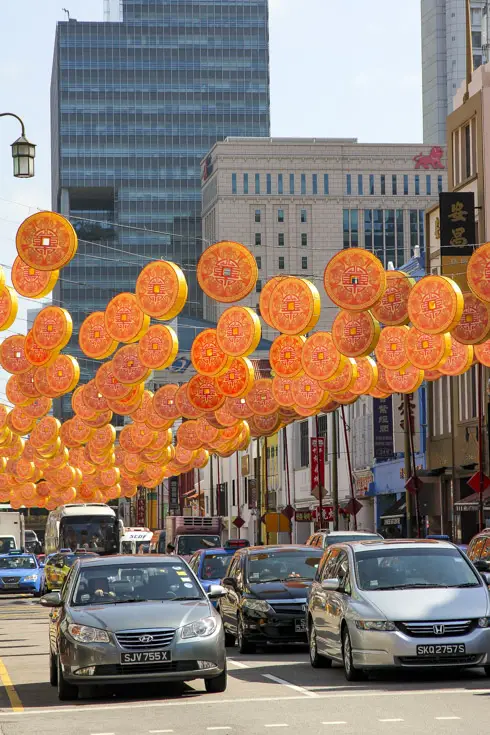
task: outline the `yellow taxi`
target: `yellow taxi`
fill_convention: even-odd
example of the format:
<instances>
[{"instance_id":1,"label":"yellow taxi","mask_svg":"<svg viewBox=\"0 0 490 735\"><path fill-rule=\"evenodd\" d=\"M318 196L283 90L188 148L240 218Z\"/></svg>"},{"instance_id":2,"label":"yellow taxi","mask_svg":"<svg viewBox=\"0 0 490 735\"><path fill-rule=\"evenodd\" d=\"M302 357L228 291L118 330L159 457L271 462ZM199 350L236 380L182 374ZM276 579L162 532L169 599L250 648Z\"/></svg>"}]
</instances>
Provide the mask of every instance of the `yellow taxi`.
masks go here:
<instances>
[{"instance_id":1,"label":"yellow taxi","mask_svg":"<svg viewBox=\"0 0 490 735\"><path fill-rule=\"evenodd\" d=\"M74 552L69 549L63 549L60 551L49 555L45 560L44 575L44 588L43 593L61 589L67 575L77 558L82 557L89 557L97 556L97 554L81 550Z\"/></svg>"}]
</instances>

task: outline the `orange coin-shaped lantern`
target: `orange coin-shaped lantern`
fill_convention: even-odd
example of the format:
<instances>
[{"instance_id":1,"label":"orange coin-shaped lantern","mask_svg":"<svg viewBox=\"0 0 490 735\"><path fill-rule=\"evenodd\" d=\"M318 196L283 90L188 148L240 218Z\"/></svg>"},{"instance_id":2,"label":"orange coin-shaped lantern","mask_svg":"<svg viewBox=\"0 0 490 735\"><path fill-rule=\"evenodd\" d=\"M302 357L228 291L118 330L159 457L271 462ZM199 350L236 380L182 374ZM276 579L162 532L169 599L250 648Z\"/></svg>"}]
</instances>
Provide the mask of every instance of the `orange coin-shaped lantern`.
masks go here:
<instances>
[{"instance_id":1,"label":"orange coin-shaped lantern","mask_svg":"<svg viewBox=\"0 0 490 735\"><path fill-rule=\"evenodd\" d=\"M34 383L36 388L42 396L50 398L55 398L60 397L60 394L53 390L50 385L47 378L47 366L36 368L34 375Z\"/></svg>"},{"instance_id":2,"label":"orange coin-shaped lantern","mask_svg":"<svg viewBox=\"0 0 490 735\"><path fill-rule=\"evenodd\" d=\"M132 420L138 423L144 423L150 411L154 410L154 395L152 391L148 390L144 390L141 397L140 406L131 415Z\"/></svg>"},{"instance_id":3,"label":"orange coin-shaped lantern","mask_svg":"<svg viewBox=\"0 0 490 735\"><path fill-rule=\"evenodd\" d=\"M468 262L466 272L468 284L472 292L480 299L486 302L490 302L490 243L487 242L474 251Z\"/></svg>"},{"instance_id":4,"label":"orange coin-shaped lantern","mask_svg":"<svg viewBox=\"0 0 490 735\"><path fill-rule=\"evenodd\" d=\"M189 384L185 383L179 387L179 388L175 395L175 402L178 410L181 416L188 419L196 419L202 416L202 411L198 410L189 400L187 389Z\"/></svg>"},{"instance_id":5,"label":"orange coin-shaped lantern","mask_svg":"<svg viewBox=\"0 0 490 735\"><path fill-rule=\"evenodd\" d=\"M211 442L216 441L220 435L220 430L209 423L206 418L200 417L202 418L197 419L195 428L196 430L196 434L202 446L203 445L207 445Z\"/></svg>"},{"instance_id":6,"label":"orange coin-shaped lantern","mask_svg":"<svg viewBox=\"0 0 490 735\"><path fill-rule=\"evenodd\" d=\"M388 369L396 370L401 368L408 364L409 360L406 349L406 340L409 330L407 326L399 326L389 327L382 328L375 351L377 362Z\"/></svg>"},{"instance_id":7,"label":"orange coin-shaped lantern","mask_svg":"<svg viewBox=\"0 0 490 735\"><path fill-rule=\"evenodd\" d=\"M261 415L254 416L250 423L250 429L252 434L256 436L271 436L276 433L281 426L281 419L277 412L267 416L259 416Z\"/></svg>"},{"instance_id":8,"label":"orange coin-shaped lantern","mask_svg":"<svg viewBox=\"0 0 490 735\"><path fill-rule=\"evenodd\" d=\"M164 436L166 430L173 424L174 420L172 419L165 419L160 416L154 409L152 403L148 409L144 423L151 429L157 432L159 432L156 437L160 437Z\"/></svg>"},{"instance_id":9,"label":"orange coin-shaped lantern","mask_svg":"<svg viewBox=\"0 0 490 735\"><path fill-rule=\"evenodd\" d=\"M234 416L240 419L247 419L254 414L253 410L247 405L246 397L239 397L237 398L227 398L225 404L228 411Z\"/></svg>"},{"instance_id":10,"label":"orange coin-shaped lantern","mask_svg":"<svg viewBox=\"0 0 490 735\"><path fill-rule=\"evenodd\" d=\"M222 303L229 303L239 301L247 296L255 286L258 276L258 271L255 257L243 244L227 241L223 241L214 244L204 250L199 260L197 268L197 277L199 285L206 295L215 300Z\"/></svg>"},{"instance_id":11,"label":"orange coin-shaped lantern","mask_svg":"<svg viewBox=\"0 0 490 735\"><path fill-rule=\"evenodd\" d=\"M378 321L373 317L369 311L356 313L354 312L340 311L333 322L332 329L332 336L334 344L339 351L346 356L355 358L366 356L376 348L380 334L380 326Z\"/></svg>"},{"instance_id":12,"label":"orange coin-shaped lantern","mask_svg":"<svg viewBox=\"0 0 490 735\"><path fill-rule=\"evenodd\" d=\"M112 360L100 366L97 370L95 378L95 383L98 390L105 398L112 400L119 400L128 395L131 391L131 386L120 382L113 373Z\"/></svg>"},{"instance_id":13,"label":"orange coin-shaped lantern","mask_svg":"<svg viewBox=\"0 0 490 735\"><path fill-rule=\"evenodd\" d=\"M411 289L415 284L415 280L402 271L386 271L386 288L380 300L373 306L371 310L375 318L384 325L389 326L398 326L407 324L409 322L408 307L408 299Z\"/></svg>"},{"instance_id":14,"label":"orange coin-shaped lantern","mask_svg":"<svg viewBox=\"0 0 490 735\"><path fill-rule=\"evenodd\" d=\"M92 435L95 430L89 426L77 416L69 420L70 426L70 435L72 439L76 442L80 443L84 443L88 442Z\"/></svg>"},{"instance_id":15,"label":"orange coin-shaped lantern","mask_svg":"<svg viewBox=\"0 0 490 735\"><path fill-rule=\"evenodd\" d=\"M356 361L351 358L347 359L344 367L338 375L328 380L320 382L322 387L329 392L343 392L350 390L358 376L358 371Z\"/></svg>"},{"instance_id":16,"label":"orange coin-shaped lantern","mask_svg":"<svg viewBox=\"0 0 490 735\"><path fill-rule=\"evenodd\" d=\"M42 271L32 267L23 262L20 257L15 258L11 274L12 284L16 292L25 297L30 298L40 298L44 297L50 293L54 287L59 277L59 270L47 271Z\"/></svg>"},{"instance_id":17,"label":"orange coin-shaped lantern","mask_svg":"<svg viewBox=\"0 0 490 735\"><path fill-rule=\"evenodd\" d=\"M472 345L466 345L460 343L451 336L451 344L449 356L436 367L442 374L452 376L460 375L467 371L472 366L474 354L474 349Z\"/></svg>"},{"instance_id":18,"label":"orange coin-shaped lantern","mask_svg":"<svg viewBox=\"0 0 490 735\"><path fill-rule=\"evenodd\" d=\"M216 379L219 390L227 397L238 397L246 395L252 388L254 381L254 369L250 360L244 356L233 359L228 370L222 375L217 377Z\"/></svg>"},{"instance_id":19,"label":"orange coin-shaped lantern","mask_svg":"<svg viewBox=\"0 0 490 735\"><path fill-rule=\"evenodd\" d=\"M30 367L31 369L17 376L18 386L22 393L32 400L39 397L41 395L35 384L34 380L37 368Z\"/></svg>"},{"instance_id":20,"label":"orange coin-shaped lantern","mask_svg":"<svg viewBox=\"0 0 490 735\"><path fill-rule=\"evenodd\" d=\"M266 416L278 411L278 404L272 392L272 380L268 378L263 378L256 381L252 389L246 396L246 401L250 409L257 415Z\"/></svg>"},{"instance_id":21,"label":"orange coin-shaped lantern","mask_svg":"<svg viewBox=\"0 0 490 735\"><path fill-rule=\"evenodd\" d=\"M464 301L462 293L458 285L452 280L444 276L436 276L428 275L417 282L410 292L408 308L411 324L421 331L430 334L438 334L450 331L459 323L464 307Z\"/></svg>"},{"instance_id":22,"label":"orange coin-shaped lantern","mask_svg":"<svg viewBox=\"0 0 490 735\"><path fill-rule=\"evenodd\" d=\"M334 343L331 333L320 331L311 335L306 341L303 347L301 356L302 366L306 374L316 380L328 380L338 374L345 367L346 357L339 352Z\"/></svg>"},{"instance_id":23,"label":"orange coin-shaped lantern","mask_svg":"<svg viewBox=\"0 0 490 735\"><path fill-rule=\"evenodd\" d=\"M150 369L141 363L139 356L138 345L130 344L119 349L113 358L112 363L112 367L113 373L116 379L125 384L133 385L141 382L145 382L151 373Z\"/></svg>"},{"instance_id":24,"label":"orange coin-shaped lantern","mask_svg":"<svg viewBox=\"0 0 490 735\"><path fill-rule=\"evenodd\" d=\"M79 344L82 351L86 356L95 359L104 359L110 356L114 352L118 345L118 341L113 338L106 329L105 322L105 313L100 310L89 315L82 323L79 330Z\"/></svg>"},{"instance_id":25,"label":"orange coin-shaped lantern","mask_svg":"<svg viewBox=\"0 0 490 735\"><path fill-rule=\"evenodd\" d=\"M260 320L255 311L248 307L234 306L225 310L218 320L216 331L218 344L223 351L228 355L235 357L246 356L253 353L259 344L261 337L261 327Z\"/></svg>"},{"instance_id":26,"label":"orange coin-shaped lantern","mask_svg":"<svg viewBox=\"0 0 490 735\"><path fill-rule=\"evenodd\" d=\"M34 427L35 420L27 414L25 412L23 408L17 406L10 413L8 421L9 428L14 432L22 436L32 431Z\"/></svg>"},{"instance_id":27,"label":"orange coin-shaped lantern","mask_svg":"<svg viewBox=\"0 0 490 735\"><path fill-rule=\"evenodd\" d=\"M83 419L84 422L89 426L96 429L104 426L109 423L113 417L113 413L111 409L97 413L95 417L91 419Z\"/></svg>"},{"instance_id":28,"label":"orange coin-shaped lantern","mask_svg":"<svg viewBox=\"0 0 490 735\"><path fill-rule=\"evenodd\" d=\"M417 368L413 365L410 364L398 370L394 370L386 369L385 375L386 381L391 391L406 394L415 392L419 388L423 381L424 377L424 371Z\"/></svg>"},{"instance_id":29,"label":"orange coin-shaped lantern","mask_svg":"<svg viewBox=\"0 0 490 735\"><path fill-rule=\"evenodd\" d=\"M435 381L442 377L442 373L438 370L433 369L435 370L428 370L424 371L424 380L427 381Z\"/></svg>"},{"instance_id":30,"label":"orange coin-shaped lantern","mask_svg":"<svg viewBox=\"0 0 490 735\"><path fill-rule=\"evenodd\" d=\"M54 417L46 416L37 424L35 431L31 437L31 442L36 449L41 449L55 442L59 435L61 426L59 420Z\"/></svg>"},{"instance_id":31,"label":"orange coin-shaped lantern","mask_svg":"<svg viewBox=\"0 0 490 735\"><path fill-rule=\"evenodd\" d=\"M237 425L239 423L239 419L231 414L225 406L224 406L216 411L215 412L215 417L219 424L224 427L227 428Z\"/></svg>"},{"instance_id":32,"label":"orange coin-shaped lantern","mask_svg":"<svg viewBox=\"0 0 490 735\"><path fill-rule=\"evenodd\" d=\"M260 292L259 301L260 317L271 327L273 327L270 316L270 299L273 290L278 283L287 276L275 276L267 281Z\"/></svg>"},{"instance_id":33,"label":"orange coin-shaped lantern","mask_svg":"<svg viewBox=\"0 0 490 735\"><path fill-rule=\"evenodd\" d=\"M181 414L176 402L176 396L179 386L172 384L167 384L158 389L153 398L152 405L155 412L162 418L168 420L176 420Z\"/></svg>"},{"instance_id":34,"label":"orange coin-shaped lantern","mask_svg":"<svg viewBox=\"0 0 490 735\"><path fill-rule=\"evenodd\" d=\"M176 436L179 443L181 445L187 449L194 450L201 449L202 443L197 433L196 421L191 420L183 423L181 425L177 430Z\"/></svg>"},{"instance_id":35,"label":"orange coin-shaped lantern","mask_svg":"<svg viewBox=\"0 0 490 735\"><path fill-rule=\"evenodd\" d=\"M381 261L370 252L361 248L349 248L339 252L331 258L324 271L324 285L326 293L333 302L342 309L350 311L363 311L369 309L381 299L386 287L386 275Z\"/></svg>"},{"instance_id":36,"label":"orange coin-shaped lantern","mask_svg":"<svg viewBox=\"0 0 490 735\"><path fill-rule=\"evenodd\" d=\"M413 327L408 332L406 342L407 355L411 363L416 367L425 371L434 369L443 361L448 357L451 346L451 338L449 333L435 334L435 335L424 333Z\"/></svg>"},{"instance_id":37,"label":"orange coin-shaped lantern","mask_svg":"<svg viewBox=\"0 0 490 735\"><path fill-rule=\"evenodd\" d=\"M302 351L307 338L298 335L280 334L273 342L270 348L269 357L272 370L280 377L291 378L303 372L302 361Z\"/></svg>"},{"instance_id":38,"label":"orange coin-shaped lantern","mask_svg":"<svg viewBox=\"0 0 490 735\"><path fill-rule=\"evenodd\" d=\"M62 350L68 343L72 334L73 325L71 317L67 310L57 306L47 306L38 313L34 320L32 328L32 332L35 342L42 348L46 350Z\"/></svg>"},{"instance_id":39,"label":"orange coin-shaped lantern","mask_svg":"<svg viewBox=\"0 0 490 735\"><path fill-rule=\"evenodd\" d=\"M94 418L97 414L96 409L89 408L86 404L83 398L83 393L85 386L79 386L73 393L71 401L72 408L75 414L79 415L83 420L88 419Z\"/></svg>"},{"instance_id":40,"label":"orange coin-shaped lantern","mask_svg":"<svg viewBox=\"0 0 490 735\"><path fill-rule=\"evenodd\" d=\"M190 401L197 409L204 411L215 411L223 405L226 398L221 392L218 387L216 380L211 377L200 375L195 375L190 380L188 384L187 394Z\"/></svg>"},{"instance_id":41,"label":"orange coin-shaped lantern","mask_svg":"<svg viewBox=\"0 0 490 735\"><path fill-rule=\"evenodd\" d=\"M286 277L278 282L271 294L269 307L271 323L273 327L284 334L294 335L299 334L304 334L314 328L319 319L321 306L319 291L311 282L306 279L294 277Z\"/></svg>"},{"instance_id":42,"label":"orange coin-shaped lantern","mask_svg":"<svg viewBox=\"0 0 490 735\"><path fill-rule=\"evenodd\" d=\"M27 218L20 226L16 235L16 242L17 252L22 261L33 268L43 271L51 271L59 269L67 265L76 253L77 247L77 235L71 223L64 217L54 212L45 211L36 213Z\"/></svg>"},{"instance_id":43,"label":"orange coin-shaped lantern","mask_svg":"<svg viewBox=\"0 0 490 735\"><path fill-rule=\"evenodd\" d=\"M163 325L153 325L141 339L138 346L140 362L151 370L162 370L170 366L174 361L177 354L179 345L177 336L174 330L170 327Z\"/></svg>"},{"instance_id":44,"label":"orange coin-shaped lantern","mask_svg":"<svg viewBox=\"0 0 490 735\"><path fill-rule=\"evenodd\" d=\"M34 399L29 405L25 407L25 412L33 418L35 419L39 419L49 413L52 408L52 401L49 397L41 396Z\"/></svg>"},{"instance_id":45,"label":"orange coin-shaped lantern","mask_svg":"<svg viewBox=\"0 0 490 735\"><path fill-rule=\"evenodd\" d=\"M18 375L29 370L32 366L25 354L25 337L21 335L12 335L4 340L0 346L0 361L3 368L9 373Z\"/></svg>"},{"instance_id":46,"label":"orange coin-shaped lantern","mask_svg":"<svg viewBox=\"0 0 490 735\"><path fill-rule=\"evenodd\" d=\"M490 368L490 339L482 343L474 346L474 351L476 359L482 364Z\"/></svg>"},{"instance_id":47,"label":"orange coin-shaped lantern","mask_svg":"<svg viewBox=\"0 0 490 735\"><path fill-rule=\"evenodd\" d=\"M117 400L111 400L107 402L109 408L115 413L122 415L131 415L140 407L142 398L144 391L144 384L138 384L131 387L131 391L123 399Z\"/></svg>"},{"instance_id":48,"label":"orange coin-shaped lantern","mask_svg":"<svg viewBox=\"0 0 490 735\"><path fill-rule=\"evenodd\" d=\"M119 342L128 343L139 341L148 330L150 323L150 318L140 307L134 294L125 292L117 295L108 303L105 313L105 326L107 331L111 337Z\"/></svg>"},{"instance_id":49,"label":"orange coin-shaped lantern","mask_svg":"<svg viewBox=\"0 0 490 735\"><path fill-rule=\"evenodd\" d=\"M477 296L472 293L465 293L463 313L459 322L452 330L452 336L461 343L466 344L478 344L484 342L490 335L490 303L481 301Z\"/></svg>"},{"instance_id":50,"label":"orange coin-shaped lantern","mask_svg":"<svg viewBox=\"0 0 490 735\"><path fill-rule=\"evenodd\" d=\"M14 290L7 286L4 285L0 287L0 331L4 331L10 328L14 322L16 318L18 310L18 301Z\"/></svg>"},{"instance_id":51,"label":"orange coin-shaped lantern","mask_svg":"<svg viewBox=\"0 0 490 735\"><path fill-rule=\"evenodd\" d=\"M326 396L326 391L322 388L318 382L307 375L303 375L294 379L292 383L292 389L295 405L307 410L311 410L319 408L325 400Z\"/></svg>"},{"instance_id":52,"label":"orange coin-shaped lantern","mask_svg":"<svg viewBox=\"0 0 490 735\"><path fill-rule=\"evenodd\" d=\"M294 405L295 401L292 388L294 378L284 378L276 375L272 381L272 392L276 401L280 407L291 407Z\"/></svg>"},{"instance_id":53,"label":"orange coin-shaped lantern","mask_svg":"<svg viewBox=\"0 0 490 735\"><path fill-rule=\"evenodd\" d=\"M351 391L346 391L342 393L335 393L335 400L338 404L345 405L349 405L354 403L358 399L359 395Z\"/></svg>"},{"instance_id":54,"label":"orange coin-shaped lantern","mask_svg":"<svg viewBox=\"0 0 490 735\"><path fill-rule=\"evenodd\" d=\"M25 348L25 354L29 362L35 367L41 367L47 365L57 353L40 347L35 340L32 331L29 331L26 336L24 350Z\"/></svg>"},{"instance_id":55,"label":"orange coin-shaped lantern","mask_svg":"<svg viewBox=\"0 0 490 735\"><path fill-rule=\"evenodd\" d=\"M140 307L149 316L157 319L170 320L178 315L186 303L188 292L187 282L181 269L172 262L162 261L153 261L144 268L137 279L135 293Z\"/></svg>"},{"instance_id":56,"label":"orange coin-shaped lantern","mask_svg":"<svg viewBox=\"0 0 490 735\"><path fill-rule=\"evenodd\" d=\"M368 394L376 386L378 378L378 367L375 361L370 356L356 359L358 375L351 386L350 392L356 395Z\"/></svg>"},{"instance_id":57,"label":"orange coin-shaped lantern","mask_svg":"<svg viewBox=\"0 0 490 735\"><path fill-rule=\"evenodd\" d=\"M5 390L7 399L12 405L23 407L28 405L32 399L29 398L21 389L19 382L19 375L12 375L7 381Z\"/></svg>"},{"instance_id":58,"label":"orange coin-shaped lantern","mask_svg":"<svg viewBox=\"0 0 490 735\"><path fill-rule=\"evenodd\" d=\"M83 386L83 400L87 407L96 411L100 412L108 409L107 399L102 395L97 386L95 380L92 380Z\"/></svg>"},{"instance_id":59,"label":"orange coin-shaped lantern","mask_svg":"<svg viewBox=\"0 0 490 735\"><path fill-rule=\"evenodd\" d=\"M381 394L390 394L393 392L388 383L386 375L387 373L387 369L380 365L378 365L378 380L375 388L370 391L370 395L374 397L385 397Z\"/></svg>"},{"instance_id":60,"label":"orange coin-shaped lantern","mask_svg":"<svg viewBox=\"0 0 490 735\"><path fill-rule=\"evenodd\" d=\"M62 354L57 356L53 362L46 368L46 374L48 383L53 390L60 394L69 393L75 389L80 377L80 368L76 359L69 355Z\"/></svg>"},{"instance_id":61,"label":"orange coin-shaped lantern","mask_svg":"<svg viewBox=\"0 0 490 735\"><path fill-rule=\"evenodd\" d=\"M197 334L194 339L191 348L191 359L194 367L198 373L210 377L215 377L224 373L230 368L232 358L223 351L218 342L216 329L207 329Z\"/></svg>"},{"instance_id":62,"label":"orange coin-shaped lantern","mask_svg":"<svg viewBox=\"0 0 490 735\"><path fill-rule=\"evenodd\" d=\"M197 452L194 461L194 465L196 469L200 469L205 467L209 461L209 453L205 448L200 448Z\"/></svg>"}]
</instances>

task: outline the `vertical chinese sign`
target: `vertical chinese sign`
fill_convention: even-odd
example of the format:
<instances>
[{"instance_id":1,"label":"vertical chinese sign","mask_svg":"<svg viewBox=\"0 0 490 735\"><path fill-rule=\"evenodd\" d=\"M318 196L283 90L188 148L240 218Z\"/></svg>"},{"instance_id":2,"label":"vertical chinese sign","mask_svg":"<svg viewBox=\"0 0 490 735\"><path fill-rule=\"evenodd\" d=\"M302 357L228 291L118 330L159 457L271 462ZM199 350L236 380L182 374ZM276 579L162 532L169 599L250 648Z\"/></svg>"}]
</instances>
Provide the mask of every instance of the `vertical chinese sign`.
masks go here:
<instances>
[{"instance_id":1,"label":"vertical chinese sign","mask_svg":"<svg viewBox=\"0 0 490 735\"><path fill-rule=\"evenodd\" d=\"M310 440L310 456L311 478L311 490L315 497L320 497L320 488L323 493L325 477L324 467L325 459L325 437L312 437Z\"/></svg>"},{"instance_id":2,"label":"vertical chinese sign","mask_svg":"<svg viewBox=\"0 0 490 735\"><path fill-rule=\"evenodd\" d=\"M140 489L137 496L136 503L136 525L140 527L146 526L146 490Z\"/></svg>"},{"instance_id":3,"label":"vertical chinese sign","mask_svg":"<svg viewBox=\"0 0 490 735\"><path fill-rule=\"evenodd\" d=\"M475 216L474 192L451 192L440 194L440 239L442 274L453 278L464 292L469 290L466 281L466 265L473 251L473 247L477 242Z\"/></svg>"},{"instance_id":4,"label":"vertical chinese sign","mask_svg":"<svg viewBox=\"0 0 490 735\"><path fill-rule=\"evenodd\" d=\"M178 476L173 476L169 478L168 486L169 488L169 511L171 515L179 515L180 513L179 483L179 479Z\"/></svg>"},{"instance_id":5,"label":"vertical chinese sign","mask_svg":"<svg viewBox=\"0 0 490 735\"><path fill-rule=\"evenodd\" d=\"M378 460L384 460L391 459L394 453L392 397L378 399L373 399L373 426L374 448L374 457Z\"/></svg>"}]
</instances>

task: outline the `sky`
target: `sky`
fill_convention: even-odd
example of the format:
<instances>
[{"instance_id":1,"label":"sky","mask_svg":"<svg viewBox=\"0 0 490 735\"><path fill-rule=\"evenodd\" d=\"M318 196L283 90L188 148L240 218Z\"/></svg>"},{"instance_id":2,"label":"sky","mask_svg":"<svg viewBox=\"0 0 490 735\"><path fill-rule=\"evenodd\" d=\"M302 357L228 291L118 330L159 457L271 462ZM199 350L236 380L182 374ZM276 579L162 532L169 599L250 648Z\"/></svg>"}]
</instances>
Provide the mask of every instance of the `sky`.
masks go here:
<instances>
[{"instance_id":1,"label":"sky","mask_svg":"<svg viewBox=\"0 0 490 735\"><path fill-rule=\"evenodd\" d=\"M369 143L416 143L422 141L422 111L420 29L420 0L270 0L271 132L273 136L298 137L354 137ZM0 264L11 265L15 256L15 233L22 220L38 208L50 209L50 80L56 22L66 19L65 7L76 20L102 20L104 0L0 0L0 112L13 111L24 119L27 137L36 144L36 176L30 180L13 179L10 145L20 134L18 123L10 118L0 118ZM25 332L26 307L36 307L33 303L23 302L19 311L18 330Z\"/></svg>"}]
</instances>

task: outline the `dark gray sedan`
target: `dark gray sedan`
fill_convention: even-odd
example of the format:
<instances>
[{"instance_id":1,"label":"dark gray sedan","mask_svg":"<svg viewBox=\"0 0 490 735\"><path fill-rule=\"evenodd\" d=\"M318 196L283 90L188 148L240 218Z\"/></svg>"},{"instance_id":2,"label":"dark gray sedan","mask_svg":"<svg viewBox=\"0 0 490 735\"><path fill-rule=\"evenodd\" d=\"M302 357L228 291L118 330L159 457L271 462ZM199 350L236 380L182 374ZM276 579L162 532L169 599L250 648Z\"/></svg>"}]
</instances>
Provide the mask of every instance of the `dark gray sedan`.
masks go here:
<instances>
[{"instance_id":1,"label":"dark gray sedan","mask_svg":"<svg viewBox=\"0 0 490 735\"><path fill-rule=\"evenodd\" d=\"M203 678L208 692L224 692L227 680L224 634L221 620L209 599L221 597L225 590L218 585L211 587L207 595L185 561L176 556L152 556L122 556L79 559L72 568L61 592L53 592L41 598L41 604L53 608L50 615L50 683L57 687L60 700L76 700L80 687L167 681L184 681Z\"/></svg>"}]
</instances>

